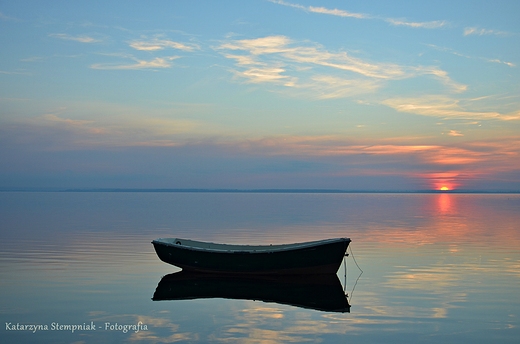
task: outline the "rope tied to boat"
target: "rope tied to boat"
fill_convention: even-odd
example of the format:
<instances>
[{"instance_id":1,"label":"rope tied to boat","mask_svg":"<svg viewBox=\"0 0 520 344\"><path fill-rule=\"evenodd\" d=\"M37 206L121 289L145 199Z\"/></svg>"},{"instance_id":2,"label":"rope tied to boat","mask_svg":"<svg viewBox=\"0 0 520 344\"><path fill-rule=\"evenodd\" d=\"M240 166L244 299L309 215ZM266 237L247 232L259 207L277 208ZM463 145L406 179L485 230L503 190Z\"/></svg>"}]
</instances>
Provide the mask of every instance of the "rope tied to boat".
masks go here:
<instances>
[{"instance_id":1,"label":"rope tied to boat","mask_svg":"<svg viewBox=\"0 0 520 344\"><path fill-rule=\"evenodd\" d=\"M359 266L355 258L352 250L351 245L349 245L350 253L351 254L354 261L356 265L360 271L362 274L363 272L363 271Z\"/></svg>"},{"instance_id":2,"label":"rope tied to boat","mask_svg":"<svg viewBox=\"0 0 520 344\"><path fill-rule=\"evenodd\" d=\"M349 299L349 303L351 302L353 295L355 289L360 278L363 273L363 270L361 269L354 256L351 246L349 245L350 250L350 254L352 257L356 265L360 271L360 273L356 280L356 281L352 290L349 298L348 294L349 295L346 291L347 281L347 264L346 257L350 255L347 253L345 254L344 259L344 279L345 277L344 286L344 292L348 299Z\"/></svg>"}]
</instances>

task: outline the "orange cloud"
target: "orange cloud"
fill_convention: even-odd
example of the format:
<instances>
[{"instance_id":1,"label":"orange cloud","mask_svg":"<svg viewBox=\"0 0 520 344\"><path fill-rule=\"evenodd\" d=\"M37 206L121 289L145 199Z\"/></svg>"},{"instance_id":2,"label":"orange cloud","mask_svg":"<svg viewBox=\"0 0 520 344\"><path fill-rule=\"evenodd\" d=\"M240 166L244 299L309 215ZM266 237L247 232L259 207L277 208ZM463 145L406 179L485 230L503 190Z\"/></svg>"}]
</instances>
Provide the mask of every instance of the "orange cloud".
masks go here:
<instances>
[{"instance_id":1,"label":"orange cloud","mask_svg":"<svg viewBox=\"0 0 520 344\"><path fill-rule=\"evenodd\" d=\"M443 186L453 189L463 186L465 182L497 173L520 170L520 138L506 138L500 141L460 143L459 146L443 145L396 144L394 140L350 140L332 136L312 137L291 137L268 138L240 143L240 149L256 155L279 156L291 156L297 158L309 160L334 158L334 164L345 165L349 173L357 173L361 175L399 175L418 180L423 180L426 188L439 190Z\"/></svg>"}]
</instances>

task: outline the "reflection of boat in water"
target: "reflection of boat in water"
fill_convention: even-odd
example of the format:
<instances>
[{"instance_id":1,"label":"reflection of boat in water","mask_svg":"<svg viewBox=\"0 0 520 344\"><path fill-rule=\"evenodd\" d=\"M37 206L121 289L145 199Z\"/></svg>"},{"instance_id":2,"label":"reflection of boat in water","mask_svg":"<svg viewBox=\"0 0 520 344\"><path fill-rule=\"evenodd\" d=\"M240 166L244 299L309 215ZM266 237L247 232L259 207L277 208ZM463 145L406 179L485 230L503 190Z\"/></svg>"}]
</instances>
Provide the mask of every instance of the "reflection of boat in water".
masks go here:
<instances>
[{"instance_id":1,"label":"reflection of boat in water","mask_svg":"<svg viewBox=\"0 0 520 344\"><path fill-rule=\"evenodd\" d=\"M247 275L211 274L182 271L164 276L157 287L152 300L156 301L165 300L184 300L204 298L217 298L255 300L283 304L329 312L350 312L350 306L340 282L336 274L304 275L291 275L287 276L277 275Z\"/></svg>"},{"instance_id":2,"label":"reflection of boat in water","mask_svg":"<svg viewBox=\"0 0 520 344\"><path fill-rule=\"evenodd\" d=\"M152 242L159 258L163 261L189 271L212 272L216 273L277 274L336 274L351 240L347 238L330 239L301 243L277 245L235 245L219 244L174 238L160 238Z\"/></svg>"}]
</instances>

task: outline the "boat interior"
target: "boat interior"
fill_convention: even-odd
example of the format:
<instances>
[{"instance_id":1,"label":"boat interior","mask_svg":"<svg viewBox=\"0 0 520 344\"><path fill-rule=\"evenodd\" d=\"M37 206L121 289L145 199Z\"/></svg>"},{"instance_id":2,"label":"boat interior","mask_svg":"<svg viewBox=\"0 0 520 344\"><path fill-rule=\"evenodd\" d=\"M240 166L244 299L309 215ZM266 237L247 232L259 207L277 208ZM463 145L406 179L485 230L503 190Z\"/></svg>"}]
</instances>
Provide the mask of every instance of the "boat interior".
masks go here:
<instances>
[{"instance_id":1,"label":"boat interior","mask_svg":"<svg viewBox=\"0 0 520 344\"><path fill-rule=\"evenodd\" d=\"M205 250L234 252L235 251L251 251L255 252L288 250L313 246L340 241L350 241L350 239L343 238L335 239L328 239L310 242L286 244L266 245L247 245L223 244L208 242L204 242L186 239L176 238L160 238L153 241L169 245L177 245L192 249Z\"/></svg>"}]
</instances>

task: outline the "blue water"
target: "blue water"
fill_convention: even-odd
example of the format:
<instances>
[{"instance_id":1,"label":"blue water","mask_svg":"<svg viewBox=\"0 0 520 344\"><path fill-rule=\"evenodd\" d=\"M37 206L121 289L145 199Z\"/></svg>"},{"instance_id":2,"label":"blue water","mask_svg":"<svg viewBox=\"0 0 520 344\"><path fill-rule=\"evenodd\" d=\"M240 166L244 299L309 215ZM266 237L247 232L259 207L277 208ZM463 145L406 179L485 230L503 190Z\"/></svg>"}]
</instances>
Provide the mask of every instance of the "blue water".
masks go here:
<instances>
[{"instance_id":1,"label":"blue water","mask_svg":"<svg viewBox=\"0 0 520 344\"><path fill-rule=\"evenodd\" d=\"M206 193L124 193L96 192L64 193L0 192L0 342L45 343L144 342L257 342L280 343L290 342L357 343L378 342L517 343L520 336L520 195L492 194L330 194ZM180 270L158 260L150 242L157 237L179 237L226 243L268 244L297 242L334 237L350 237L352 241L350 255L338 271L338 278L347 293L351 308L349 313L329 312L272 302L219 298L167 301L151 301L161 277ZM72 324L84 327L72 331Z\"/></svg>"}]
</instances>

